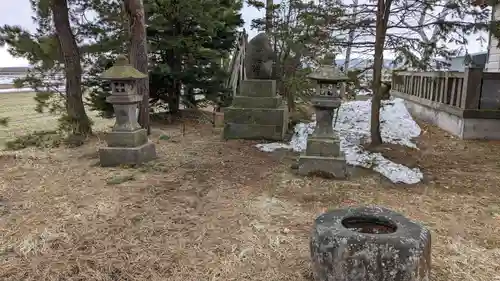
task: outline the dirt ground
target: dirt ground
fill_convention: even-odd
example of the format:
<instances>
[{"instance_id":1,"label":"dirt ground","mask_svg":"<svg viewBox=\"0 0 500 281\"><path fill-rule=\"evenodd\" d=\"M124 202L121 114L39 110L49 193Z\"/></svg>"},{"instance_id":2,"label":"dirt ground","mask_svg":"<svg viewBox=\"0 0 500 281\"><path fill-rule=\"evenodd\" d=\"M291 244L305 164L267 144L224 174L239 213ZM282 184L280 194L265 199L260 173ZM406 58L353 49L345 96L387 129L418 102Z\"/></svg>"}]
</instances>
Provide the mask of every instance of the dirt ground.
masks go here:
<instances>
[{"instance_id":1,"label":"dirt ground","mask_svg":"<svg viewBox=\"0 0 500 281\"><path fill-rule=\"evenodd\" d=\"M98 139L78 149L57 148L45 151L27 150L16 153L2 153L0 164L3 174L0 182L0 280L107 280L111 281L144 280L200 281L205 280L295 280L312 280L309 262L309 234L314 218L324 210L350 205L379 204L401 212L429 227L432 231L433 253L432 281L464 280L477 281L500 281L500 191L498 187L500 142L460 141L433 127L423 126L424 134L418 139L420 150L411 150L385 146L381 150L387 157L422 168L426 175L425 182L412 186L395 185L373 173L364 173L348 181L332 181L294 176L289 167L294 156L284 152L269 154L257 151L250 141L221 141L219 132L208 125L188 124L184 136L179 125L156 126L152 138L157 144L159 159L140 168L101 168L97 166Z\"/></svg>"}]
</instances>

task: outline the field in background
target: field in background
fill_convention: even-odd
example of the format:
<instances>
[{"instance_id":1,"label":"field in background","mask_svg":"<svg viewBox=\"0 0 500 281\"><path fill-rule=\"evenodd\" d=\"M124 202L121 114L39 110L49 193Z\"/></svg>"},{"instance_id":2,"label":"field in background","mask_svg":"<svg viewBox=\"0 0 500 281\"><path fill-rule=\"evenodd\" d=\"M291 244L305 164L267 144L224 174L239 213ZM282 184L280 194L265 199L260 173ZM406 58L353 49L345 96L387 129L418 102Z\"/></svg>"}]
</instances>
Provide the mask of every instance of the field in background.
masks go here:
<instances>
[{"instance_id":1,"label":"field in background","mask_svg":"<svg viewBox=\"0 0 500 281\"><path fill-rule=\"evenodd\" d=\"M0 127L0 148L4 145L6 141L11 140L19 136L28 134L35 131L57 129L57 116L51 115L47 113L41 114L35 112L36 103L34 99L35 93L0 93L0 118L9 117L9 125L6 127ZM107 120L97 117L97 112L88 111L87 112L94 122L94 126L95 130L101 130L106 128L113 123L113 120Z\"/></svg>"},{"instance_id":2,"label":"field in background","mask_svg":"<svg viewBox=\"0 0 500 281\"><path fill-rule=\"evenodd\" d=\"M0 89L10 89L15 87L11 84L0 84Z\"/></svg>"}]
</instances>

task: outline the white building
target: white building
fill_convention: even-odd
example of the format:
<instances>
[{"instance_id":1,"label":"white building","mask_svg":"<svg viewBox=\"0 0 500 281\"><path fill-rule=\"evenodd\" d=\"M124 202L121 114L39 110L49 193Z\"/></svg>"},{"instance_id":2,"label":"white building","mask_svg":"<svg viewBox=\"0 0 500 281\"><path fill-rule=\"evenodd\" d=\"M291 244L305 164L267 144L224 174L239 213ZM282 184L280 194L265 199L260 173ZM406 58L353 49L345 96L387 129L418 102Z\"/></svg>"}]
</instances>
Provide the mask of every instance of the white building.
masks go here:
<instances>
[{"instance_id":1,"label":"white building","mask_svg":"<svg viewBox=\"0 0 500 281\"><path fill-rule=\"evenodd\" d=\"M485 72L500 72L500 48L498 48L499 40L489 31L489 35L488 52L485 67ZM492 7L491 21L496 20L500 20L500 4ZM473 5L482 6L488 5L489 1L485 0L473 0L472 3Z\"/></svg>"}]
</instances>

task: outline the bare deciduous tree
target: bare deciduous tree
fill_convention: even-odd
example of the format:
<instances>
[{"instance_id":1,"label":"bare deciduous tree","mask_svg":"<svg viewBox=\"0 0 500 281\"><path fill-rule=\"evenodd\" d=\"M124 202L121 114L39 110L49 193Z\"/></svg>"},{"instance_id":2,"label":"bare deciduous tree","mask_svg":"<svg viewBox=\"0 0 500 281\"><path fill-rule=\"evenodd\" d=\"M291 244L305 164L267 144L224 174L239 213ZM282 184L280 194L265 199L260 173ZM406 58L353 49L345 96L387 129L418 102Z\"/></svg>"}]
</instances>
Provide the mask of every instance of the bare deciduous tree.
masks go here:
<instances>
[{"instance_id":1,"label":"bare deciduous tree","mask_svg":"<svg viewBox=\"0 0 500 281\"><path fill-rule=\"evenodd\" d=\"M384 52L389 52L394 58L393 63L399 68L408 68L425 70L434 69L446 63L447 59L460 53L468 43L468 37L476 35L481 38L480 31L488 31L489 9L475 7L467 0L378 0L359 3L354 10L352 4L341 4L346 12L342 16L343 20L328 31L336 35L340 46L354 48L357 52L365 54L373 53L373 75L372 88L373 92L371 124L371 140L373 146L383 143L380 132L380 112L381 104L382 70L384 66ZM354 41L347 35L355 29Z\"/></svg>"}]
</instances>

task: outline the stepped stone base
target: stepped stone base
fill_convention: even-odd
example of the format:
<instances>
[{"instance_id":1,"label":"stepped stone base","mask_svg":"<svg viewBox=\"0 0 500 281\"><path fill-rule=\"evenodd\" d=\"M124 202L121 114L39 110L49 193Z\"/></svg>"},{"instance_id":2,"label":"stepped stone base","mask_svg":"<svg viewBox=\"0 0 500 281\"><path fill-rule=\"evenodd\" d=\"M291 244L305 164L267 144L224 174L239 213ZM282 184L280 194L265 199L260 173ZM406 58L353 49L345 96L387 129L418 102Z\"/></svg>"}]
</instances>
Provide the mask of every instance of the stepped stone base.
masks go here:
<instances>
[{"instance_id":1,"label":"stepped stone base","mask_svg":"<svg viewBox=\"0 0 500 281\"><path fill-rule=\"evenodd\" d=\"M229 123L244 124L250 124L269 125L282 126L287 120L287 109L283 106L279 108L238 108L232 107L226 108L224 112L224 116L225 120Z\"/></svg>"},{"instance_id":2,"label":"stepped stone base","mask_svg":"<svg viewBox=\"0 0 500 281\"><path fill-rule=\"evenodd\" d=\"M101 166L106 167L111 167L123 165L138 165L147 162L156 158L156 151L155 146L152 142L148 142L138 147L104 147L100 148L99 153L100 162Z\"/></svg>"},{"instance_id":3,"label":"stepped stone base","mask_svg":"<svg viewBox=\"0 0 500 281\"><path fill-rule=\"evenodd\" d=\"M310 156L304 155L300 155L298 163L298 174L303 176L318 175L338 179L346 179L348 176L348 168L344 157L339 156L337 157Z\"/></svg>"},{"instance_id":4,"label":"stepped stone base","mask_svg":"<svg viewBox=\"0 0 500 281\"><path fill-rule=\"evenodd\" d=\"M251 124L246 124L226 123L224 128L223 135L224 139L234 139L263 140L270 140L279 141L283 140L287 128L284 126L267 125Z\"/></svg>"},{"instance_id":5,"label":"stepped stone base","mask_svg":"<svg viewBox=\"0 0 500 281\"><path fill-rule=\"evenodd\" d=\"M232 107L239 108L277 108L282 104L282 100L281 97L251 97L239 96L235 96L233 99L232 103Z\"/></svg>"},{"instance_id":6,"label":"stepped stone base","mask_svg":"<svg viewBox=\"0 0 500 281\"><path fill-rule=\"evenodd\" d=\"M272 80L243 80L241 86L240 93L233 98L232 106L224 109L224 121L225 123L223 135L224 139L262 139L279 141L284 139L288 126L288 111L286 106L282 105L282 98L276 95L276 81Z\"/></svg>"}]
</instances>

